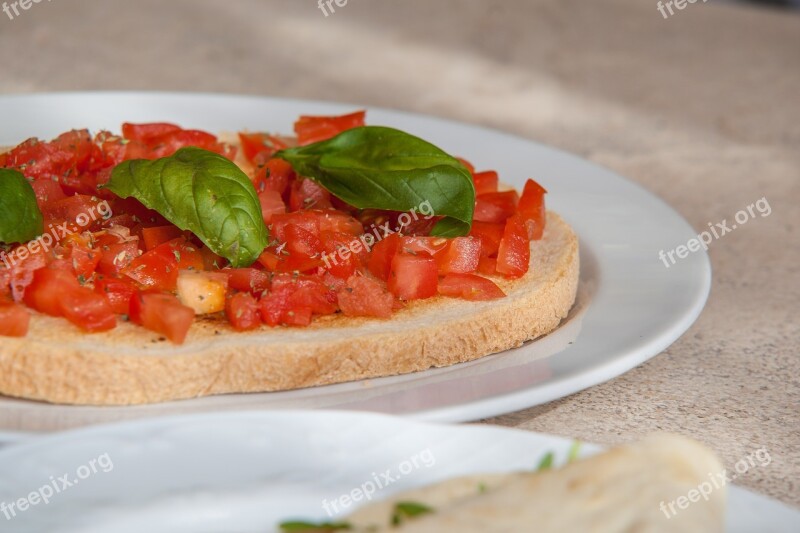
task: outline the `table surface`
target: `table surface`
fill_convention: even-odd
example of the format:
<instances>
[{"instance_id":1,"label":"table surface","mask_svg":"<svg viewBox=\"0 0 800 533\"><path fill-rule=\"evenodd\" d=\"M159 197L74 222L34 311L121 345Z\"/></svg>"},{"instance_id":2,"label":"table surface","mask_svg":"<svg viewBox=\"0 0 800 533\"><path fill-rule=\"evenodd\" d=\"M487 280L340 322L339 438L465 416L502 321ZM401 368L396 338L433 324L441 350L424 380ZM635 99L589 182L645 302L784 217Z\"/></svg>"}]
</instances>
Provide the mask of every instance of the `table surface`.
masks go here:
<instances>
[{"instance_id":1,"label":"table surface","mask_svg":"<svg viewBox=\"0 0 800 533\"><path fill-rule=\"evenodd\" d=\"M490 126L564 149L618 171L665 199L699 230L765 197L773 211L710 245L714 277L710 299L699 321L679 340L653 360L611 381L550 404L491 419L489 423L574 437L604 445L628 441L659 429L691 435L717 450L729 468L756 449L765 447L773 461L767 466L748 471L736 483L800 506L800 319L800 242L800 15L726 4L694 3L664 20L654 1L614 0L596 3L559 0L459 2L455 0L351 1L326 17L312 1L107 1L37 3L12 20L0 15L0 93L98 89L180 90L245 93L351 102L410 110Z\"/></svg>"}]
</instances>

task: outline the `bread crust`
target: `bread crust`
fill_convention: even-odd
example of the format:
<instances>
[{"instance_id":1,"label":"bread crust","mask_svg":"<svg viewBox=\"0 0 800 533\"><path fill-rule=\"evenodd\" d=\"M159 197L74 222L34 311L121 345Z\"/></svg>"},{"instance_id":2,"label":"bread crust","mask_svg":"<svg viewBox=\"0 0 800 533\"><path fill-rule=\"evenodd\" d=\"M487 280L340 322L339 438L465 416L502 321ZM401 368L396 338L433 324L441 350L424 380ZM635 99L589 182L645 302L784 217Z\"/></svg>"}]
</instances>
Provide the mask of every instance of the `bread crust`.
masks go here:
<instances>
[{"instance_id":1,"label":"bread crust","mask_svg":"<svg viewBox=\"0 0 800 533\"><path fill-rule=\"evenodd\" d=\"M502 300L475 302L439 297L413 302L387 320L339 316L318 316L308 328L267 327L251 332L236 332L220 317L202 317L195 321L184 345L175 346L156 334L129 323L122 323L113 331L89 335L63 320L34 313L27 338L0 338L0 394L61 404L98 405L134 405L231 393L280 391L413 372L468 361L518 346L555 329L575 302L579 269L578 240L571 228L557 215L549 211L544 239L531 243L531 269L521 280L494 279L508 295Z\"/></svg>"}]
</instances>

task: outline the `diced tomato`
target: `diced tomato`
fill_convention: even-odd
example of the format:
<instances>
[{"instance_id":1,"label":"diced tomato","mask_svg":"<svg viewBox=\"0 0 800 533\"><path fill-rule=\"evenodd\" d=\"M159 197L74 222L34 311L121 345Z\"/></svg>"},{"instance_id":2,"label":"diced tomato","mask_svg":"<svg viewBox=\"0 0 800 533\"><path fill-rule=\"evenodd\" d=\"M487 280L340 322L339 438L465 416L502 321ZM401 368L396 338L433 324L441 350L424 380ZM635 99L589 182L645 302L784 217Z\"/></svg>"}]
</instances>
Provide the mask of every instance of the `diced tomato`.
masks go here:
<instances>
[{"instance_id":1,"label":"diced tomato","mask_svg":"<svg viewBox=\"0 0 800 533\"><path fill-rule=\"evenodd\" d=\"M315 233L295 224L288 224L285 229L286 249L291 255L305 259L320 258L323 251L322 241Z\"/></svg>"},{"instance_id":2,"label":"diced tomato","mask_svg":"<svg viewBox=\"0 0 800 533\"><path fill-rule=\"evenodd\" d=\"M548 192L532 179L528 179L523 190L518 207L518 212L525 224L528 234L530 240L538 240L542 238L545 227L546 219L546 212L544 195Z\"/></svg>"},{"instance_id":3,"label":"diced tomato","mask_svg":"<svg viewBox=\"0 0 800 533\"><path fill-rule=\"evenodd\" d=\"M448 244L447 238L424 236L403 236L401 239L400 249L405 253L415 254L420 253L426 253L432 256L435 256L444 250Z\"/></svg>"},{"instance_id":4,"label":"diced tomato","mask_svg":"<svg viewBox=\"0 0 800 533\"><path fill-rule=\"evenodd\" d=\"M204 266L202 255L196 247L184 238L180 237L162 244L133 260L130 265L121 272L143 286L150 289L171 291L175 290L179 271L189 269L202 270Z\"/></svg>"},{"instance_id":5,"label":"diced tomato","mask_svg":"<svg viewBox=\"0 0 800 533\"><path fill-rule=\"evenodd\" d=\"M297 134L298 142L301 146L328 139L333 137L344 131L354 128L364 126L365 122L365 111L360 111L351 114L340 116L301 116L294 126L295 133Z\"/></svg>"},{"instance_id":6,"label":"diced tomato","mask_svg":"<svg viewBox=\"0 0 800 533\"><path fill-rule=\"evenodd\" d=\"M378 278L384 281L388 280L391 271L392 261L400 248L401 242L401 238L398 234L394 233L375 244L368 259L368 268L371 273Z\"/></svg>"},{"instance_id":7,"label":"diced tomato","mask_svg":"<svg viewBox=\"0 0 800 533\"><path fill-rule=\"evenodd\" d=\"M292 212L294 213L278 214L273 215L271 219L270 234L276 238L279 242L286 242L287 238L286 233L286 228L290 225L297 226L318 237L320 234L320 218L312 212Z\"/></svg>"},{"instance_id":8,"label":"diced tomato","mask_svg":"<svg viewBox=\"0 0 800 533\"><path fill-rule=\"evenodd\" d=\"M156 293L139 293L131 299L130 319L135 323L163 335L175 344L183 344L194 319L195 314L192 308L182 305L176 296L170 294Z\"/></svg>"},{"instance_id":9,"label":"diced tomato","mask_svg":"<svg viewBox=\"0 0 800 533\"><path fill-rule=\"evenodd\" d=\"M72 271L80 278L85 280L91 278L101 260L102 254L100 250L94 248L91 239L83 234L70 234L62 241L61 246L63 253L63 258L68 261Z\"/></svg>"},{"instance_id":10,"label":"diced tomato","mask_svg":"<svg viewBox=\"0 0 800 533\"><path fill-rule=\"evenodd\" d=\"M439 281L438 290L439 294L446 296L471 300L489 300L502 298L506 295L495 283L490 280L474 274L465 274L453 273L445 276Z\"/></svg>"},{"instance_id":11,"label":"diced tomato","mask_svg":"<svg viewBox=\"0 0 800 533\"><path fill-rule=\"evenodd\" d=\"M267 161L265 165L259 167L253 179L254 186L257 192L262 192L266 190L272 190L277 192L283 196L288 191L289 185L296 177L296 175L290 164L284 160L274 158Z\"/></svg>"},{"instance_id":12,"label":"diced tomato","mask_svg":"<svg viewBox=\"0 0 800 533\"><path fill-rule=\"evenodd\" d=\"M25 293L25 302L28 306L41 312L53 316L62 316L86 331L92 332L113 329L116 325L116 318L109 302L101 295L94 292L90 289L81 286L75 278L68 272L47 268L35 271L33 282L27 289Z\"/></svg>"},{"instance_id":13,"label":"diced tomato","mask_svg":"<svg viewBox=\"0 0 800 533\"><path fill-rule=\"evenodd\" d=\"M280 193L271 189L267 189L257 194L261 205L262 215L265 224L269 224L274 214L286 214L286 207Z\"/></svg>"},{"instance_id":14,"label":"diced tomato","mask_svg":"<svg viewBox=\"0 0 800 533\"><path fill-rule=\"evenodd\" d=\"M220 271L228 276L228 286L233 289L243 292L249 292L254 295L258 295L269 288L271 277L269 273L255 268L240 268L236 269L227 269Z\"/></svg>"},{"instance_id":15,"label":"diced tomato","mask_svg":"<svg viewBox=\"0 0 800 533\"><path fill-rule=\"evenodd\" d=\"M38 205L41 207L60 200L68 198L60 184L56 181L51 179L44 178L42 179L34 180L31 184L36 196Z\"/></svg>"},{"instance_id":16,"label":"diced tomato","mask_svg":"<svg viewBox=\"0 0 800 533\"><path fill-rule=\"evenodd\" d=\"M276 151L287 148L287 144L276 137L263 133L250 133L240 132L239 135L240 142L245 158L253 164L259 159L268 160Z\"/></svg>"},{"instance_id":17,"label":"diced tomato","mask_svg":"<svg viewBox=\"0 0 800 533\"><path fill-rule=\"evenodd\" d=\"M495 223L504 223L507 219L515 214L518 202L519 196L516 191L503 191L483 194L477 197L474 215L474 220L477 221Z\"/></svg>"},{"instance_id":18,"label":"diced tomato","mask_svg":"<svg viewBox=\"0 0 800 533\"><path fill-rule=\"evenodd\" d=\"M496 255L504 232L504 224L499 224L476 221L474 221L470 232L470 236L480 238L482 246L481 249L481 255L490 257Z\"/></svg>"},{"instance_id":19,"label":"diced tomato","mask_svg":"<svg viewBox=\"0 0 800 533\"><path fill-rule=\"evenodd\" d=\"M42 212L47 226L54 221L62 222L66 221L65 229L69 232L98 229L105 220L104 213L109 213L107 203L95 196L77 194L42 206ZM59 229L59 237L63 237L64 231Z\"/></svg>"},{"instance_id":20,"label":"diced tomato","mask_svg":"<svg viewBox=\"0 0 800 533\"><path fill-rule=\"evenodd\" d=\"M452 239L448 240L446 248L439 254L435 257L440 274L457 273L469 273L473 272L477 269L481 255L481 239L472 237L457 237Z\"/></svg>"},{"instance_id":21,"label":"diced tomato","mask_svg":"<svg viewBox=\"0 0 800 533\"><path fill-rule=\"evenodd\" d=\"M181 148L190 146L212 151L221 155L226 155L226 149L224 145L218 142L216 137L209 133L198 130L180 130L169 132L150 141L153 159L168 156L173 154Z\"/></svg>"},{"instance_id":22,"label":"diced tomato","mask_svg":"<svg viewBox=\"0 0 800 533\"><path fill-rule=\"evenodd\" d=\"M203 246L199 249L202 259L203 266L205 270L218 270L228 265L228 260L218 255L206 246Z\"/></svg>"},{"instance_id":23,"label":"diced tomato","mask_svg":"<svg viewBox=\"0 0 800 533\"><path fill-rule=\"evenodd\" d=\"M334 231L321 231L321 239L324 249L323 262L326 269L335 277L346 280L362 267L368 253L363 242L348 234Z\"/></svg>"},{"instance_id":24,"label":"diced tomato","mask_svg":"<svg viewBox=\"0 0 800 533\"><path fill-rule=\"evenodd\" d=\"M334 313L337 309L335 293L325 285L321 278L314 276L298 276L286 274L278 274L273 280L270 290L262 296L260 303L260 310L263 321L269 325L274 326L280 324L300 326L310 323L312 313L321 315Z\"/></svg>"},{"instance_id":25,"label":"diced tomato","mask_svg":"<svg viewBox=\"0 0 800 533\"><path fill-rule=\"evenodd\" d=\"M363 234L364 229L361 223L350 215L331 209L326 209L322 210L314 210L306 212L317 216L320 232L336 233L345 234L355 237Z\"/></svg>"},{"instance_id":26,"label":"diced tomato","mask_svg":"<svg viewBox=\"0 0 800 533\"><path fill-rule=\"evenodd\" d=\"M0 336L21 337L26 336L29 327L30 315L29 311L23 306L15 303L0 303Z\"/></svg>"},{"instance_id":27,"label":"diced tomato","mask_svg":"<svg viewBox=\"0 0 800 533\"><path fill-rule=\"evenodd\" d=\"M488 193L497 192L498 186L498 175L496 171L485 171L483 172L473 174L473 181L475 186L476 194L477 195Z\"/></svg>"},{"instance_id":28,"label":"diced tomato","mask_svg":"<svg viewBox=\"0 0 800 533\"><path fill-rule=\"evenodd\" d=\"M113 277L117 276L133 262L139 255L139 243L137 239L132 241L111 243L107 244L100 244L99 249L101 253L100 259L97 266L97 272L103 275Z\"/></svg>"},{"instance_id":29,"label":"diced tomato","mask_svg":"<svg viewBox=\"0 0 800 533\"><path fill-rule=\"evenodd\" d=\"M480 274L489 275L497 275L497 259L482 255L480 258L477 270Z\"/></svg>"},{"instance_id":30,"label":"diced tomato","mask_svg":"<svg viewBox=\"0 0 800 533\"><path fill-rule=\"evenodd\" d=\"M233 328L238 331L243 331L255 329L261 325L261 320L258 301L248 292L241 292L233 295L227 300L225 309L226 315Z\"/></svg>"},{"instance_id":31,"label":"diced tomato","mask_svg":"<svg viewBox=\"0 0 800 533\"><path fill-rule=\"evenodd\" d=\"M325 209L331 207L330 193L311 179L298 179L291 184L289 206L292 211L297 211L305 209Z\"/></svg>"},{"instance_id":32,"label":"diced tomato","mask_svg":"<svg viewBox=\"0 0 800 533\"><path fill-rule=\"evenodd\" d=\"M111 305L104 296L96 293L84 286L77 289L68 291L60 296L62 311L65 318L87 332L107 331L116 327L117 320Z\"/></svg>"},{"instance_id":33,"label":"diced tomato","mask_svg":"<svg viewBox=\"0 0 800 533\"><path fill-rule=\"evenodd\" d=\"M182 304L192 308L197 315L211 314L224 311L228 284L228 276L220 272L208 272L193 270L183 270L179 272L177 283L177 295Z\"/></svg>"},{"instance_id":34,"label":"diced tomato","mask_svg":"<svg viewBox=\"0 0 800 533\"><path fill-rule=\"evenodd\" d=\"M497 261L497 271L509 278L518 278L524 275L529 270L530 254L530 246L528 238L527 230L522 219L518 215L508 219L504 230L504 234L499 247Z\"/></svg>"},{"instance_id":35,"label":"diced tomato","mask_svg":"<svg viewBox=\"0 0 800 533\"><path fill-rule=\"evenodd\" d=\"M149 251L158 246L166 242L177 238L183 235L183 230L173 225L163 225L165 226L146 227L141 230L142 238L144 244L145 250Z\"/></svg>"},{"instance_id":36,"label":"diced tomato","mask_svg":"<svg viewBox=\"0 0 800 533\"><path fill-rule=\"evenodd\" d=\"M137 293L137 289L132 282L124 279L110 278L102 278L94 282L94 290L105 297L114 312L119 315L128 315L130 312L130 305L132 297Z\"/></svg>"},{"instance_id":37,"label":"diced tomato","mask_svg":"<svg viewBox=\"0 0 800 533\"><path fill-rule=\"evenodd\" d=\"M345 287L338 292L338 302L343 314L350 316L362 316L388 318L392 315L394 300L393 296L388 292L381 283L369 277L356 275L349 278Z\"/></svg>"},{"instance_id":38,"label":"diced tomato","mask_svg":"<svg viewBox=\"0 0 800 533\"><path fill-rule=\"evenodd\" d=\"M456 159L469 170L471 174L475 174L475 169L474 165L464 158L458 157Z\"/></svg>"},{"instance_id":39,"label":"diced tomato","mask_svg":"<svg viewBox=\"0 0 800 533\"><path fill-rule=\"evenodd\" d=\"M438 270L435 260L429 255L424 253L414 254L405 253L401 251L394 256L388 281L388 288L390 292L402 300L409 300L422 299L437 295Z\"/></svg>"},{"instance_id":40,"label":"diced tomato","mask_svg":"<svg viewBox=\"0 0 800 533\"><path fill-rule=\"evenodd\" d=\"M63 311L61 305L61 296L69 291L80 288L80 284L74 276L68 272L49 268L38 269L33 274L33 282L27 287L24 297L25 304L29 307L45 314L53 316L63 316Z\"/></svg>"},{"instance_id":41,"label":"diced tomato","mask_svg":"<svg viewBox=\"0 0 800 533\"><path fill-rule=\"evenodd\" d=\"M163 136L170 133L180 131L180 127L176 125L168 123L151 123L139 124L123 123L122 128L122 134L125 139L135 141L139 141L145 143L150 143Z\"/></svg>"}]
</instances>

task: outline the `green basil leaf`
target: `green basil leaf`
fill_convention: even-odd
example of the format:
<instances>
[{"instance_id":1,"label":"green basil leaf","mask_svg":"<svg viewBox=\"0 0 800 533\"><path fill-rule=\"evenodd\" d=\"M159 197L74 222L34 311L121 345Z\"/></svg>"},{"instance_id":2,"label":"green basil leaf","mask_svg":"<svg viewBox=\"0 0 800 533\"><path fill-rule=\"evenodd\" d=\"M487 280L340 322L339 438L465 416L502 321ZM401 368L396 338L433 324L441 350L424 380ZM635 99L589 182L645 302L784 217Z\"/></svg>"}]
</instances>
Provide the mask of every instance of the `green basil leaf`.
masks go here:
<instances>
[{"instance_id":1,"label":"green basil leaf","mask_svg":"<svg viewBox=\"0 0 800 533\"><path fill-rule=\"evenodd\" d=\"M352 525L345 522L334 522L315 523L299 521L288 521L280 524L279 526L282 532L313 533L332 533L336 531L348 530L352 530Z\"/></svg>"},{"instance_id":2,"label":"green basil leaf","mask_svg":"<svg viewBox=\"0 0 800 533\"><path fill-rule=\"evenodd\" d=\"M191 231L215 253L228 259L234 267L250 266L268 245L268 231L263 221L260 203L251 181L233 162L215 153L192 147L185 147L170 156L155 160L130 160L117 165L105 187L122 198L134 197L147 207L156 211L181 229Z\"/></svg>"},{"instance_id":3,"label":"green basil leaf","mask_svg":"<svg viewBox=\"0 0 800 533\"><path fill-rule=\"evenodd\" d=\"M426 514L433 513L434 509L424 504L416 502L398 502L395 506L391 521L392 525L399 525L408 518L414 518Z\"/></svg>"},{"instance_id":4,"label":"green basil leaf","mask_svg":"<svg viewBox=\"0 0 800 533\"><path fill-rule=\"evenodd\" d=\"M0 169L0 242L9 244L26 242L35 238L43 233L43 216L38 206L34 190L23 174L16 170L10 169Z\"/></svg>"},{"instance_id":5,"label":"green basil leaf","mask_svg":"<svg viewBox=\"0 0 800 533\"><path fill-rule=\"evenodd\" d=\"M432 144L412 135L392 128L368 126L348 130L329 140L281 151L275 155L290 163L296 172L317 182L331 193L354 207L401 211L409 211L429 203L432 212L444 218L433 228L432 235L451 237L467 234L471 228L475 201L475 191L470 172L456 159Z\"/></svg>"},{"instance_id":6,"label":"green basil leaf","mask_svg":"<svg viewBox=\"0 0 800 533\"><path fill-rule=\"evenodd\" d=\"M541 471L547 470L552 468L555 456L553 452L547 452L542 458L539 463L536 470Z\"/></svg>"}]
</instances>

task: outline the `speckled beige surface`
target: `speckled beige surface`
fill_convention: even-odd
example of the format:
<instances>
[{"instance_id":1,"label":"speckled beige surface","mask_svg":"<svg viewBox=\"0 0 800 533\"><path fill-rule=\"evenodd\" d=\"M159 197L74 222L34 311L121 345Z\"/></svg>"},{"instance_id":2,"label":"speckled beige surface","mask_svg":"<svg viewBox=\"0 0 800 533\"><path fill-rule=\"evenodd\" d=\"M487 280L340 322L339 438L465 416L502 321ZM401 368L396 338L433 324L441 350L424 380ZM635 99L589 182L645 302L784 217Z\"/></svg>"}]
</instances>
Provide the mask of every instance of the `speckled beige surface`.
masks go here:
<instances>
[{"instance_id":1,"label":"speckled beige surface","mask_svg":"<svg viewBox=\"0 0 800 533\"><path fill-rule=\"evenodd\" d=\"M570 1L351 0L327 19L311 1L108 1L39 3L10 21L0 12L0 93L98 89L154 89L238 92L357 102L411 110L492 126L565 149L619 171L666 199L699 230L766 196L774 211L712 244L714 283L707 309L689 332L661 355L624 376L558 402L493 419L491 423L571 436L606 444L631 440L659 428L694 436L719 451L728 467L758 447L766 447L773 460L767 467L752 469L736 482L790 503L800 504L800 266L800 16L727 5L695 3L664 21L651 0Z\"/></svg>"}]
</instances>

